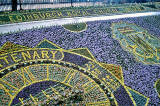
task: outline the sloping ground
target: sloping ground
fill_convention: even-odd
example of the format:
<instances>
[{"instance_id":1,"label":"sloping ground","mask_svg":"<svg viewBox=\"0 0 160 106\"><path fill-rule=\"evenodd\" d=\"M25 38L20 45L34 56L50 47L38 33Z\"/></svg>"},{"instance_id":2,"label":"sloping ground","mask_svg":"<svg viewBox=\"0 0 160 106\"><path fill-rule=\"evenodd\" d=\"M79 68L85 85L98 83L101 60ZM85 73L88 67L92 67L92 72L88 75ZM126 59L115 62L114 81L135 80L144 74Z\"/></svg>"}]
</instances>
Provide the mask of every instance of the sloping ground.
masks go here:
<instances>
[{"instance_id":1,"label":"sloping ground","mask_svg":"<svg viewBox=\"0 0 160 106\"><path fill-rule=\"evenodd\" d=\"M159 106L159 91L160 65L160 35L160 15L154 16L119 19L101 21L87 22L87 28L81 32L77 33L67 30L62 26L53 26L44 28L34 29L13 33L0 35L0 40L1 52L0 59L1 77L0 81L1 85L1 92L6 98L0 98L4 104L9 102L11 104L36 103L34 104L43 103L54 103L57 98L61 100L61 104L67 104L66 100L73 99L72 103L76 103L74 97L79 103L91 105L119 105L125 106L140 105L144 106L148 104L148 106ZM68 95L68 90L74 94L65 100L63 99L65 96L63 90ZM78 87L73 90L83 90L85 91L77 94L71 90L72 86ZM47 82L47 78L59 82ZM32 91L33 89L38 89L34 94ZM83 100L84 96L88 102ZM51 87L47 85L56 85ZM49 59L53 57L53 61ZM82 88L78 88L83 84ZM53 96L52 94L61 96ZM76 98L77 95L81 98Z\"/></svg>"},{"instance_id":2,"label":"sloping ground","mask_svg":"<svg viewBox=\"0 0 160 106\"><path fill-rule=\"evenodd\" d=\"M16 23L25 22L34 21L45 20L56 19L63 18L78 17L91 16L106 15L106 16L119 14L128 13L146 12L157 11L159 11L160 7L158 1L157 3L151 4L134 4L127 6L129 5L121 5L109 6L111 5L103 6L98 6L80 7L76 7L60 8L48 9L44 9L38 10L40 9L30 10L24 10L16 12L7 11L5 12L0 12L0 24L5 24Z\"/></svg>"}]
</instances>

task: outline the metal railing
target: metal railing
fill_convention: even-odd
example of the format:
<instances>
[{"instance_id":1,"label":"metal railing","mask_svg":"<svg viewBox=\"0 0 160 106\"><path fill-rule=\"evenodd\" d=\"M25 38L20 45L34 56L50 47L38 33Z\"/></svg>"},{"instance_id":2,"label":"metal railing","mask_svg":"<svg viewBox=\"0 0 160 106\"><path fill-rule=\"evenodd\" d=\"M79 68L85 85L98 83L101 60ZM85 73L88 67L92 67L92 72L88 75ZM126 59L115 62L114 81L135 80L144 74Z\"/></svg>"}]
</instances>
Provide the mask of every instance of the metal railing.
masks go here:
<instances>
[{"instance_id":1,"label":"metal railing","mask_svg":"<svg viewBox=\"0 0 160 106\"><path fill-rule=\"evenodd\" d=\"M73 7L86 6L102 6L112 4L120 4L127 3L128 0L17 0L17 10L24 9L24 10L29 9L34 9L49 8L55 8L68 7L75 6ZM12 0L0 0L0 11L3 11L12 10ZM135 1L136 0L130 0L131 2L131 3Z\"/></svg>"},{"instance_id":2,"label":"metal railing","mask_svg":"<svg viewBox=\"0 0 160 106\"><path fill-rule=\"evenodd\" d=\"M18 0L17 3L17 10L21 9L20 8L20 4L21 4L21 8L24 9L34 9L49 8L59 8L63 7L78 6L87 6L98 5L102 5L103 3L103 1L101 0L97 1L93 0L95 1L91 0ZM12 4L11 0L0 0L0 11L12 10Z\"/></svg>"}]
</instances>

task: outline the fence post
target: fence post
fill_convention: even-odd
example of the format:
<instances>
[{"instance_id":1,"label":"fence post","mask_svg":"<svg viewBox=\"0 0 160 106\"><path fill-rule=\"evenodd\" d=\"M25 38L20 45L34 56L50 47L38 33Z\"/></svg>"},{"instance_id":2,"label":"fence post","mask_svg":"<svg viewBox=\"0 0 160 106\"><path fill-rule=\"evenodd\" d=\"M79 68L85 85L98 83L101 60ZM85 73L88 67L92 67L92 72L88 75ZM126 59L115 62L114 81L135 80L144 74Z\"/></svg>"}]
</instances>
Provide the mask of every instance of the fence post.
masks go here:
<instances>
[{"instance_id":1,"label":"fence post","mask_svg":"<svg viewBox=\"0 0 160 106\"><path fill-rule=\"evenodd\" d=\"M17 0L12 0L12 11L17 11Z\"/></svg>"}]
</instances>

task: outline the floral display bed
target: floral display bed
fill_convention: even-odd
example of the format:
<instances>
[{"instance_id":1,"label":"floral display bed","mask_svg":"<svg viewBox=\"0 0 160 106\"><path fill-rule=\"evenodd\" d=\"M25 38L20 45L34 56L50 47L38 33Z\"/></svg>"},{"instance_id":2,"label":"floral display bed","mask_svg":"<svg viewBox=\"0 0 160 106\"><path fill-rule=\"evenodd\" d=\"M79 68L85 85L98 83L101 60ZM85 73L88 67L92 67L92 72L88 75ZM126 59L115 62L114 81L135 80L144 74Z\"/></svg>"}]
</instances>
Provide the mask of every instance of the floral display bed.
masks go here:
<instances>
[{"instance_id":1,"label":"floral display bed","mask_svg":"<svg viewBox=\"0 0 160 106\"><path fill-rule=\"evenodd\" d=\"M159 106L160 78L160 16L149 16L147 17L129 18L113 20L88 22L86 23L82 23L82 25L87 25L81 31L67 29L63 26L53 26L45 28L34 29L13 33L0 35L0 105L4 106L9 105L17 106L24 105L39 105L50 106L54 105L58 106L62 105L72 105L105 106Z\"/></svg>"}]
</instances>

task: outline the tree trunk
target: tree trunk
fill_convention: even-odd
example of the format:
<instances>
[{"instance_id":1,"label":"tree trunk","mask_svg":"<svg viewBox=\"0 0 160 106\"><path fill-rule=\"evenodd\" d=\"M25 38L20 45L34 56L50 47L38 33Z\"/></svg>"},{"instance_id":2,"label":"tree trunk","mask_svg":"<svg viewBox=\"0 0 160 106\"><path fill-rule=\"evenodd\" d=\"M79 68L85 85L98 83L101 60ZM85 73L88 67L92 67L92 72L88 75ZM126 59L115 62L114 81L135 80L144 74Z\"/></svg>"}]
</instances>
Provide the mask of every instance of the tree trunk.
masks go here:
<instances>
[{"instance_id":1,"label":"tree trunk","mask_svg":"<svg viewBox=\"0 0 160 106\"><path fill-rule=\"evenodd\" d=\"M71 7L73 7L73 0L71 0Z\"/></svg>"},{"instance_id":2,"label":"tree trunk","mask_svg":"<svg viewBox=\"0 0 160 106\"><path fill-rule=\"evenodd\" d=\"M17 11L17 0L12 0L12 11Z\"/></svg>"},{"instance_id":3,"label":"tree trunk","mask_svg":"<svg viewBox=\"0 0 160 106\"><path fill-rule=\"evenodd\" d=\"M20 6L20 10L24 10L22 8L22 4L21 0L19 0Z\"/></svg>"}]
</instances>

